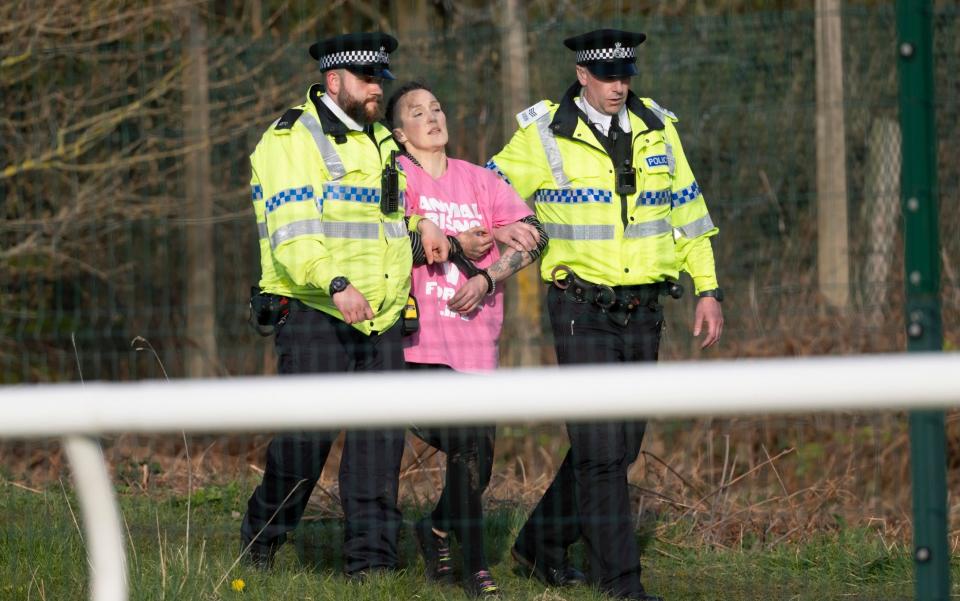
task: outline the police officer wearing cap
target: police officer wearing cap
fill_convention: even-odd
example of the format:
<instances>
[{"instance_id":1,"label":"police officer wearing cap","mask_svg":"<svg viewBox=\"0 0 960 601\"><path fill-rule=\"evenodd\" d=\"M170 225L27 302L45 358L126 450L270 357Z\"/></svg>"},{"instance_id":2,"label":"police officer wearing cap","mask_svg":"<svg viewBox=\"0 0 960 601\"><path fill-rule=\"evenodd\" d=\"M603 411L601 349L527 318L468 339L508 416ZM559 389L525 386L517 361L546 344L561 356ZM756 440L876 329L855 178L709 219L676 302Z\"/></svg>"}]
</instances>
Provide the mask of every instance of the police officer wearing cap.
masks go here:
<instances>
[{"instance_id":1,"label":"police officer wearing cap","mask_svg":"<svg viewBox=\"0 0 960 601\"><path fill-rule=\"evenodd\" d=\"M259 289L280 305L274 329L280 374L400 370L405 367L399 319L409 294L412 254L408 228L421 231L429 259L445 260L446 237L428 221L405 223L402 175L394 169L393 154L397 149L388 129L381 125L383 99L382 80L394 78L388 69L389 55L398 45L394 38L381 32L341 35L312 45L309 50L324 74L324 83L310 86L305 103L289 110L266 130L251 157L253 205L259 228L262 276ZM345 517L344 570L350 576L398 566L397 537L402 518L397 507L399 466L403 449L404 429L347 431L339 472L340 494ZM241 527L243 549L253 564L268 568L276 551L300 520L338 431L282 433L269 443L263 480L251 496ZM305 389L303 403L328 403L332 410L347 399L329 398L322 389Z\"/></svg>"},{"instance_id":2,"label":"police officer wearing cap","mask_svg":"<svg viewBox=\"0 0 960 601\"><path fill-rule=\"evenodd\" d=\"M630 90L631 76L638 74L635 48L645 40L645 34L605 29L569 38L563 43L576 53L576 81L558 103L542 101L518 114L519 128L505 148L487 163L525 197L534 197L537 215L551 238L540 264L542 278L549 283L548 309L560 365L650 361L657 360L665 297L678 296L683 290L676 281L681 270L691 275L697 296L694 335L705 332L702 348L717 343L722 329L721 293L716 276L710 238L718 233L685 155L675 125L678 117L649 98L639 97ZM655 600L644 590L628 491L627 470L639 453L645 421L567 424L571 447L556 477L522 529L512 551L514 558L547 584L557 586L578 583L584 576L567 562L567 548L582 535L590 560L589 580L616 597ZM637 380L638 395L643 393L643 381ZM597 382L597 395L602 394L602 382Z\"/></svg>"}]
</instances>

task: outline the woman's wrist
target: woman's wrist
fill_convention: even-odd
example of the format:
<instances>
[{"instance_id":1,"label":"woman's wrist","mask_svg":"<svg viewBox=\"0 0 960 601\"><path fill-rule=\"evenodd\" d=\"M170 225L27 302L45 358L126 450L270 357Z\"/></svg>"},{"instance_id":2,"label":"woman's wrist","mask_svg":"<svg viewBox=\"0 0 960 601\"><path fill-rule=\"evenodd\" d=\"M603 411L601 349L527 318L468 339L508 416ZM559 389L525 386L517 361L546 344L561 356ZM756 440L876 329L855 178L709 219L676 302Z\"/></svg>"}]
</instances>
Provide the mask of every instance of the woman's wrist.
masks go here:
<instances>
[{"instance_id":1,"label":"woman's wrist","mask_svg":"<svg viewBox=\"0 0 960 601\"><path fill-rule=\"evenodd\" d=\"M448 241L450 242L450 246L449 257L459 256L463 254L463 249L462 245L456 236L451 235L447 235Z\"/></svg>"},{"instance_id":2,"label":"woman's wrist","mask_svg":"<svg viewBox=\"0 0 960 601\"><path fill-rule=\"evenodd\" d=\"M489 274L487 270L484 269L479 271L478 275L479 275L485 279L487 283L487 288L486 295L489 296L494 294L496 290L496 286L493 277Z\"/></svg>"}]
</instances>

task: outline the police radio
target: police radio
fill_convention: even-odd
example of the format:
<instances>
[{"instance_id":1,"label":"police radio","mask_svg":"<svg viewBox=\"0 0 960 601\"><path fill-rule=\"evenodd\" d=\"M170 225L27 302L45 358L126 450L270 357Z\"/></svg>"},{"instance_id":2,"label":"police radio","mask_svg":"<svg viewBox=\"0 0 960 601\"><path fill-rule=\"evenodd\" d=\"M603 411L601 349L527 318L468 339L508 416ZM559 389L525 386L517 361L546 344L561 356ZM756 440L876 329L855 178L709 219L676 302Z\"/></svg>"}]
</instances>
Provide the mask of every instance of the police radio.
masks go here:
<instances>
[{"instance_id":1,"label":"police radio","mask_svg":"<svg viewBox=\"0 0 960 601\"><path fill-rule=\"evenodd\" d=\"M630 159L625 159L622 166L617 169L616 176L616 194L623 196L629 196L635 194L637 190L636 185L636 172L632 167Z\"/></svg>"},{"instance_id":2,"label":"police radio","mask_svg":"<svg viewBox=\"0 0 960 601\"><path fill-rule=\"evenodd\" d=\"M399 207L399 181L398 172L396 166L396 159L397 151L391 151L390 161L383 169L381 180L381 201L380 206L382 214L389 214L397 211Z\"/></svg>"}]
</instances>

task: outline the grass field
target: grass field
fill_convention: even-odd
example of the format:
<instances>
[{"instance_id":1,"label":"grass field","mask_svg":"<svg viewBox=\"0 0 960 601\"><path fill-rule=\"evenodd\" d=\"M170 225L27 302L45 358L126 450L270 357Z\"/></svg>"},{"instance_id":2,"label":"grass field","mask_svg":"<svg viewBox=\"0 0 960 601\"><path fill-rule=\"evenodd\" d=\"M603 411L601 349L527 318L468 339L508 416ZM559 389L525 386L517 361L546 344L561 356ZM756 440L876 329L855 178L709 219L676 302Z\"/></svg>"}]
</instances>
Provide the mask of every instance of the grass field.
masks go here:
<instances>
[{"instance_id":1,"label":"grass field","mask_svg":"<svg viewBox=\"0 0 960 601\"><path fill-rule=\"evenodd\" d=\"M360 584L349 582L340 574L340 526L336 517L322 517L304 522L280 553L274 570L264 574L234 563L238 547L238 528L245 501L255 482L245 480L196 490L190 498L189 520L186 496L122 493L120 502L126 524L131 600L235 600L406 599L434 600L466 598L459 588L426 585L410 528L420 509L407 508L400 547L405 570ZM700 599L837 599L890 600L912 598L912 565L902 545L888 546L870 530L841 528L804 543L728 549L678 545L673 541L682 540L683 522L671 523L669 537L638 534L643 544L646 587L672 601ZM0 482L0 600L82 600L88 597L88 577L77 502L67 481L63 485L35 491ZM493 571L507 599L587 601L605 597L590 588L549 590L515 572L508 550L525 512L521 507L499 506L488 511L487 540ZM954 591L960 578L960 562L954 560L953 573ZM241 593L230 586L237 578L244 581ZM648 524L642 531L655 532Z\"/></svg>"}]
</instances>

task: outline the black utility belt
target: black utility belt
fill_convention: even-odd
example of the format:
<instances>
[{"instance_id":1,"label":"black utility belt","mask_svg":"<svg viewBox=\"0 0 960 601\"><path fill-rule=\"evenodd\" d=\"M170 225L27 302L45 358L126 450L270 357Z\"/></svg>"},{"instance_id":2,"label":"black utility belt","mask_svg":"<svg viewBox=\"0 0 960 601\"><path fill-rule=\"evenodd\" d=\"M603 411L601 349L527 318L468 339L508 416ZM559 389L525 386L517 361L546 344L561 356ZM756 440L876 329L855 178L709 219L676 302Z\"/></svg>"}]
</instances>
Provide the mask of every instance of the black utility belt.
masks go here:
<instances>
[{"instance_id":1,"label":"black utility belt","mask_svg":"<svg viewBox=\"0 0 960 601\"><path fill-rule=\"evenodd\" d=\"M251 291L249 324L262 336L268 336L274 333L277 328L284 323L291 312L301 312L320 311L295 298L273 294L261 291L258 287L254 286ZM416 299L409 295L401 315L401 330L403 336L408 336L419 331L419 309Z\"/></svg>"},{"instance_id":2,"label":"black utility belt","mask_svg":"<svg viewBox=\"0 0 960 601\"><path fill-rule=\"evenodd\" d=\"M589 303L598 307L600 311L607 314L613 322L624 327L629 323L631 315L643 306L651 310L657 310L660 296L670 296L676 299L682 297L683 289L679 282L669 281L638 285L612 286L597 284L582 279L570 268L561 264L553 270L553 285L563 291L565 297L575 303Z\"/></svg>"},{"instance_id":3,"label":"black utility belt","mask_svg":"<svg viewBox=\"0 0 960 601\"><path fill-rule=\"evenodd\" d=\"M315 311L298 299L265 292L254 286L251 290L249 324L260 334L264 336L272 335L277 327L283 324L290 312Z\"/></svg>"},{"instance_id":4,"label":"black utility belt","mask_svg":"<svg viewBox=\"0 0 960 601\"><path fill-rule=\"evenodd\" d=\"M577 303L591 303L602 309L607 310L621 307L632 311L641 306L648 306L658 302L660 296L668 294L666 287L666 282L640 285L620 286L611 286L589 282L581 279L569 277L555 281L554 285L563 291L566 298Z\"/></svg>"}]
</instances>

